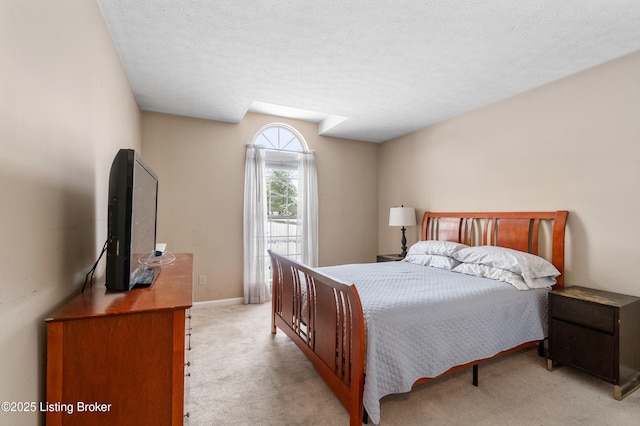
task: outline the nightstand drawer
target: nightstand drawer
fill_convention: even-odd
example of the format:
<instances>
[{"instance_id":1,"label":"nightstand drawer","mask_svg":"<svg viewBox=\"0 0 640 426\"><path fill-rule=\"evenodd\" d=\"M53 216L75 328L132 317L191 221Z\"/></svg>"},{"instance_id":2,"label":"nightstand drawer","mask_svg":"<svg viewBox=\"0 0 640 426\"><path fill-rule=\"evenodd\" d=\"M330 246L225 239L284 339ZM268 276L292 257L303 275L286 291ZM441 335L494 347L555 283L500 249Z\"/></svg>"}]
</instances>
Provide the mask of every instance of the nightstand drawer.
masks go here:
<instances>
[{"instance_id":1,"label":"nightstand drawer","mask_svg":"<svg viewBox=\"0 0 640 426\"><path fill-rule=\"evenodd\" d=\"M571 365L583 369L612 383L617 384L617 372L613 370L615 365L614 336L553 319L552 321L553 335L549 338L553 340L550 344L550 356L554 361Z\"/></svg>"},{"instance_id":2,"label":"nightstand drawer","mask_svg":"<svg viewBox=\"0 0 640 426\"><path fill-rule=\"evenodd\" d=\"M552 318L567 321L572 323L604 332L613 335L615 332L615 310L608 306L590 303L580 300L554 295L550 299L550 313Z\"/></svg>"}]
</instances>

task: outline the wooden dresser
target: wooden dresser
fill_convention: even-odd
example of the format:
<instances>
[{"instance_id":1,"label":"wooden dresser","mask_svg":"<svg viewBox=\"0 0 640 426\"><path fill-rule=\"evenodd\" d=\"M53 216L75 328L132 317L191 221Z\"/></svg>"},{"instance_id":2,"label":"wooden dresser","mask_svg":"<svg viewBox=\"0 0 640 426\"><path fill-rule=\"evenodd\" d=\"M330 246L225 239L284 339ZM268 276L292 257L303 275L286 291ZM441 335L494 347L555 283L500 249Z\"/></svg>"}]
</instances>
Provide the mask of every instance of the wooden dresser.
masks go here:
<instances>
[{"instance_id":1,"label":"wooden dresser","mask_svg":"<svg viewBox=\"0 0 640 426\"><path fill-rule=\"evenodd\" d=\"M164 265L155 283L150 288L136 288L127 292L113 292L98 284L74 298L46 318L47 337L46 425L182 425L184 421L185 357L188 315L192 302L193 254L177 254L174 262Z\"/></svg>"},{"instance_id":2,"label":"wooden dresser","mask_svg":"<svg viewBox=\"0 0 640 426\"><path fill-rule=\"evenodd\" d=\"M551 371L556 364L566 364L583 370L602 379L614 384L614 397L619 400L640 387L640 298L636 297L582 287L573 286L549 292L549 340L548 367Z\"/></svg>"}]
</instances>

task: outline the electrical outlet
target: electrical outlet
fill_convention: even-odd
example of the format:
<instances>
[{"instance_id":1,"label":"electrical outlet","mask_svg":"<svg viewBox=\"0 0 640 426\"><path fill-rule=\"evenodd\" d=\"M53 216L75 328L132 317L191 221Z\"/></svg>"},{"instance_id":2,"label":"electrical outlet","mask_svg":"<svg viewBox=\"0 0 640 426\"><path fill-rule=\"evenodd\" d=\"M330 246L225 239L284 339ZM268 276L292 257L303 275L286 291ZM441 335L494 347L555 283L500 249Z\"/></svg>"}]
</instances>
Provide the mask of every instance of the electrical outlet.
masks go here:
<instances>
[{"instance_id":1,"label":"electrical outlet","mask_svg":"<svg viewBox=\"0 0 640 426\"><path fill-rule=\"evenodd\" d=\"M198 282L200 286L205 286L206 284L206 276L204 275L200 275L199 278L199 282Z\"/></svg>"}]
</instances>

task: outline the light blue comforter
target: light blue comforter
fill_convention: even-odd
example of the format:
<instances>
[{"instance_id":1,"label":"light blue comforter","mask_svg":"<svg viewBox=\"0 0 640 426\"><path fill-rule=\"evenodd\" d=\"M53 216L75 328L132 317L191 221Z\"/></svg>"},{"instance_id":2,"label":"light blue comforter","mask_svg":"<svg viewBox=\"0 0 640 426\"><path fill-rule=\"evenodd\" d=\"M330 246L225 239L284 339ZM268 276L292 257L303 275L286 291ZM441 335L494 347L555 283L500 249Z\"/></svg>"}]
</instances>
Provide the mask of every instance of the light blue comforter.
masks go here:
<instances>
[{"instance_id":1,"label":"light blue comforter","mask_svg":"<svg viewBox=\"0 0 640 426\"><path fill-rule=\"evenodd\" d=\"M416 379L438 376L454 366L489 357L525 342L543 339L546 335L547 290L542 289L522 291L502 282L404 262L384 262L380 263L346 265L316 268L324 273L345 282L354 283L360 296L365 317L367 341L366 352L366 374L363 402L371 420L378 425L380 418L380 399L386 395L410 391Z\"/></svg>"}]
</instances>

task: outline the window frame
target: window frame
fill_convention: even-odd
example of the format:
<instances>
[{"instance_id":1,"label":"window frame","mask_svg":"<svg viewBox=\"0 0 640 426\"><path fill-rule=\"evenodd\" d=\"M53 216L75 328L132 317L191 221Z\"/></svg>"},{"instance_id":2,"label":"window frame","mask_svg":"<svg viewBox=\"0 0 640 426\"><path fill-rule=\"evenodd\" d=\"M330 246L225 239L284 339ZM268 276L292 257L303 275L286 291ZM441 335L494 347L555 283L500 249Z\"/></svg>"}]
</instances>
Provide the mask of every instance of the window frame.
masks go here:
<instances>
[{"instance_id":1,"label":"window frame","mask_svg":"<svg viewBox=\"0 0 640 426\"><path fill-rule=\"evenodd\" d=\"M271 171L278 170L289 172L294 171L296 186L298 181L299 155L308 152L308 145L303 136L292 126L282 123L271 123L262 127L255 135L252 143L265 151L265 188L267 192L267 205L270 206L270 187L268 177ZM267 209L267 218L265 224L265 231L264 240L266 249L271 249L275 252L292 258L301 262L302 258L300 243L302 237L300 219L297 213L291 217L286 218L281 215L273 215L268 206ZM288 231L282 235L273 233L274 226L279 219ZM278 129L278 141L272 140L264 133L272 129ZM286 250L275 249L275 240L285 238ZM267 277L271 280L270 267L270 262L266 261ZM284 129L287 133L283 141L281 139L280 129ZM291 149L291 143L296 139L295 149ZM296 198L304 196L296 191ZM268 145L261 142L261 138L269 143ZM296 229L291 233L292 226ZM294 250L290 249L293 244ZM289 134L293 137L288 138Z\"/></svg>"}]
</instances>

